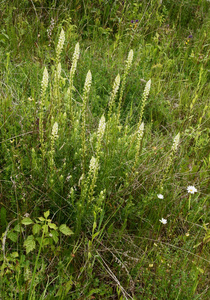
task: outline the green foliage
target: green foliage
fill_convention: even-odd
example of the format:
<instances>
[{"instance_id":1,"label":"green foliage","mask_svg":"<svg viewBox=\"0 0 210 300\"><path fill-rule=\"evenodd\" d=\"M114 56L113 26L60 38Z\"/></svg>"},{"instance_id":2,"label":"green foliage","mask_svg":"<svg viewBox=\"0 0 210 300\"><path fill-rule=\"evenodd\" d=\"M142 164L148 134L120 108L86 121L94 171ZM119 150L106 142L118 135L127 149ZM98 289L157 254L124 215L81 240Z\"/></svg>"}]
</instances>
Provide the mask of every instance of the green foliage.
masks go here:
<instances>
[{"instance_id":1,"label":"green foliage","mask_svg":"<svg viewBox=\"0 0 210 300\"><path fill-rule=\"evenodd\" d=\"M22 1L2 1L0 13L0 197L0 232L2 245L0 255L0 298L5 299L164 299L207 299L209 252L209 164L209 74L208 70L209 58L209 2L200 0L186 1L155 0L149 1L54 1L44 0ZM187 187L193 185L197 190L194 195L187 191Z\"/></svg>"}]
</instances>

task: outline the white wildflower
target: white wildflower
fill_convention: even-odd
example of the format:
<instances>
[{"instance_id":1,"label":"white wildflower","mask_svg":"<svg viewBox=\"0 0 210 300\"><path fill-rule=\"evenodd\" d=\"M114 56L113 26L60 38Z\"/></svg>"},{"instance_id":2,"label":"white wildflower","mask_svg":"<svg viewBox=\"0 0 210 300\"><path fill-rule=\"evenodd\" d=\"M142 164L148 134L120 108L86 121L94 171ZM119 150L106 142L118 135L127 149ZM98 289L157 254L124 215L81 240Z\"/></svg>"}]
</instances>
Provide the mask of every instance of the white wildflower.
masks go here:
<instances>
[{"instance_id":1,"label":"white wildflower","mask_svg":"<svg viewBox=\"0 0 210 300\"><path fill-rule=\"evenodd\" d=\"M77 64L77 60L78 62L80 52L79 43L77 43L75 47L74 53L73 55L72 64L70 72L70 76L71 78L74 74L76 70Z\"/></svg>"},{"instance_id":2,"label":"white wildflower","mask_svg":"<svg viewBox=\"0 0 210 300\"><path fill-rule=\"evenodd\" d=\"M137 134L138 134L138 140L141 140L144 132L144 123L143 121L139 127Z\"/></svg>"},{"instance_id":3,"label":"white wildflower","mask_svg":"<svg viewBox=\"0 0 210 300\"><path fill-rule=\"evenodd\" d=\"M158 194L157 197L160 199L164 199L164 196L162 194Z\"/></svg>"},{"instance_id":4,"label":"white wildflower","mask_svg":"<svg viewBox=\"0 0 210 300\"><path fill-rule=\"evenodd\" d=\"M167 224L167 220L163 218L160 220L159 221L163 224Z\"/></svg>"},{"instance_id":5,"label":"white wildflower","mask_svg":"<svg viewBox=\"0 0 210 300\"><path fill-rule=\"evenodd\" d=\"M90 173L94 173L94 172L97 168L98 167L98 163L97 159L93 156L92 156L89 167L89 171Z\"/></svg>"},{"instance_id":6,"label":"white wildflower","mask_svg":"<svg viewBox=\"0 0 210 300\"><path fill-rule=\"evenodd\" d=\"M59 61L59 59L60 55L63 48L63 47L65 40L65 33L63 29L62 29L60 34L56 50L56 56Z\"/></svg>"},{"instance_id":7,"label":"white wildflower","mask_svg":"<svg viewBox=\"0 0 210 300\"><path fill-rule=\"evenodd\" d=\"M143 101L147 101L146 100L149 94L151 86L151 78L146 84L143 94Z\"/></svg>"},{"instance_id":8,"label":"white wildflower","mask_svg":"<svg viewBox=\"0 0 210 300\"><path fill-rule=\"evenodd\" d=\"M61 64L59 61L57 68L57 78L59 81L61 74Z\"/></svg>"},{"instance_id":9,"label":"white wildflower","mask_svg":"<svg viewBox=\"0 0 210 300\"><path fill-rule=\"evenodd\" d=\"M197 190L194 186L188 186L187 189L188 193L193 194L198 191Z\"/></svg>"},{"instance_id":10,"label":"white wildflower","mask_svg":"<svg viewBox=\"0 0 210 300\"><path fill-rule=\"evenodd\" d=\"M100 120L99 123L98 131L98 135L100 138L100 140L103 136L105 131L106 124L104 115L103 115Z\"/></svg>"},{"instance_id":11,"label":"white wildflower","mask_svg":"<svg viewBox=\"0 0 210 300\"><path fill-rule=\"evenodd\" d=\"M52 129L52 135L55 139L58 135L57 136L58 133L58 124L59 123L55 122Z\"/></svg>"},{"instance_id":12,"label":"white wildflower","mask_svg":"<svg viewBox=\"0 0 210 300\"><path fill-rule=\"evenodd\" d=\"M89 70L86 77L84 88L85 93L87 93L88 95L89 92L92 80L92 75L90 70Z\"/></svg>"},{"instance_id":13,"label":"white wildflower","mask_svg":"<svg viewBox=\"0 0 210 300\"><path fill-rule=\"evenodd\" d=\"M132 48L129 52L127 62L127 68L129 69L132 63L133 59L133 52Z\"/></svg>"},{"instance_id":14,"label":"white wildflower","mask_svg":"<svg viewBox=\"0 0 210 300\"><path fill-rule=\"evenodd\" d=\"M44 94L47 88L48 84L48 79L49 75L48 77L48 72L46 68L46 66L43 73L43 77L41 85L42 91L43 95Z\"/></svg>"},{"instance_id":15,"label":"white wildflower","mask_svg":"<svg viewBox=\"0 0 210 300\"><path fill-rule=\"evenodd\" d=\"M175 136L172 147L172 151L176 152L176 150L177 150L180 138L180 133L179 133Z\"/></svg>"}]
</instances>

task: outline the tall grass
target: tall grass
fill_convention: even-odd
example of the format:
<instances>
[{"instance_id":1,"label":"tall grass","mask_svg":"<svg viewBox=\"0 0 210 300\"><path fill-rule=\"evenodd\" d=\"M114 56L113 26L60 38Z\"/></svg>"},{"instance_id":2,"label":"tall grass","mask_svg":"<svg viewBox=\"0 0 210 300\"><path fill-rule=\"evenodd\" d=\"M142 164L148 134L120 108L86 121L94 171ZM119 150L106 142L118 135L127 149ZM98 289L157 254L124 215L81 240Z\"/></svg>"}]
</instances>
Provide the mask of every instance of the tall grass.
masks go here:
<instances>
[{"instance_id":1,"label":"tall grass","mask_svg":"<svg viewBox=\"0 0 210 300\"><path fill-rule=\"evenodd\" d=\"M208 57L206 29L208 12L206 2L199 6L196 1L172 5L174 10L179 9L176 15L170 8L171 0L160 5L160 1L142 1L141 5L135 1L125 2L111 1L103 12L104 2L67 3L59 7L54 3L50 4L51 9L42 11L38 1L22 3L11 1L21 15L15 13L13 27L9 28L13 7L7 8L8 16L1 24L7 23L6 32L1 26L2 42L9 54L0 51L2 72L0 91L0 129L1 133L0 166L0 213L2 250L0 254L1 268L0 279L0 297L5 299L104 299L208 299L209 206L208 185L209 152L208 73L206 69ZM29 59L27 46L17 52L13 28L25 30L30 27L29 15L36 19L37 29L33 28L31 36L19 36L19 40L31 42L33 56ZM54 47L49 48L49 41L33 41L39 28L41 35L46 33L40 18L54 17L55 12L59 13L56 26L51 26L50 42ZM182 18L192 12L192 7L197 9L200 20L196 19L199 29L192 27L193 37L188 38L190 32ZM71 8L72 18L81 17L77 29L65 17L64 8ZM113 20L113 13L122 18L120 22ZM107 39L110 27L113 38ZM89 17L93 14L97 15L93 22ZM43 7L48 2L42 1Z\"/></svg>"}]
</instances>

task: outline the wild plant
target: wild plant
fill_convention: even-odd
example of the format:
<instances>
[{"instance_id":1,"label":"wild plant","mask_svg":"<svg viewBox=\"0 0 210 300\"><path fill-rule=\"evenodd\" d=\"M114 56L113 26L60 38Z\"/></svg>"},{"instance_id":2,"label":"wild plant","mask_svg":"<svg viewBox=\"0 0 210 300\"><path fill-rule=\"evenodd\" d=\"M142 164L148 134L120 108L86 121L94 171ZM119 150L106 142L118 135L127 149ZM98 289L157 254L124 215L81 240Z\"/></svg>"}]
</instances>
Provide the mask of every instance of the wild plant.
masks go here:
<instances>
[{"instance_id":1,"label":"wild plant","mask_svg":"<svg viewBox=\"0 0 210 300\"><path fill-rule=\"evenodd\" d=\"M141 109L140 114L138 126L140 126L142 122L142 119L143 115L146 102L147 99L150 91L151 83L151 78L146 84L143 94Z\"/></svg>"},{"instance_id":2,"label":"wild plant","mask_svg":"<svg viewBox=\"0 0 210 300\"><path fill-rule=\"evenodd\" d=\"M115 79L112 90L109 101L108 106L109 104L108 115L108 120L109 120L112 114L113 107L115 106L115 101L117 94L118 91L120 86L120 75L118 74Z\"/></svg>"},{"instance_id":3,"label":"wild plant","mask_svg":"<svg viewBox=\"0 0 210 300\"><path fill-rule=\"evenodd\" d=\"M90 69L87 74L84 86L83 97L82 110L81 115L82 113L82 126L81 131L82 149L82 167L83 177L85 174L85 166L86 148L87 150L86 141L86 111L88 98L92 81L92 75L90 71Z\"/></svg>"},{"instance_id":4,"label":"wild plant","mask_svg":"<svg viewBox=\"0 0 210 300\"><path fill-rule=\"evenodd\" d=\"M133 50L130 50L128 56L127 60L125 64L125 68L124 73L122 78L122 82L119 94L119 98L117 112L117 124L119 125L121 111L121 107L122 103L123 94L125 87L127 76L129 72L130 68L132 64L133 58Z\"/></svg>"},{"instance_id":5,"label":"wild plant","mask_svg":"<svg viewBox=\"0 0 210 300\"><path fill-rule=\"evenodd\" d=\"M58 42L56 49L55 65L54 82L53 88L54 98L54 105L53 110L54 110L58 109L60 111L61 106L60 99L59 88L59 84L61 73L61 67L60 56L64 45L65 39L65 33L63 29L62 29L59 37ZM59 117L58 119L60 119Z\"/></svg>"},{"instance_id":6,"label":"wild plant","mask_svg":"<svg viewBox=\"0 0 210 300\"><path fill-rule=\"evenodd\" d=\"M73 87L73 82L74 76L77 66L77 62L79 58L80 52L79 43L77 43L75 47L74 53L73 55L71 69L70 69L69 86L68 93L69 93L68 97L69 97L67 105L67 110L68 110L70 115L70 119L72 123L73 126L74 122L74 118L73 105L72 101Z\"/></svg>"},{"instance_id":7,"label":"wild plant","mask_svg":"<svg viewBox=\"0 0 210 300\"><path fill-rule=\"evenodd\" d=\"M167 157L167 162L166 166L164 170L164 173L160 182L159 187L159 191L162 192L164 185L165 181L171 166L173 162L173 160L178 148L180 139L180 133L178 133L175 137L173 141L173 145L172 145L170 153L168 159Z\"/></svg>"},{"instance_id":8,"label":"wild plant","mask_svg":"<svg viewBox=\"0 0 210 300\"><path fill-rule=\"evenodd\" d=\"M49 164L50 180L50 184L53 185L54 179L53 181L54 174L55 160L54 162L55 150L55 144L56 140L58 137L58 124L59 123L55 122L52 129L51 138L51 144L49 154Z\"/></svg>"},{"instance_id":9,"label":"wild plant","mask_svg":"<svg viewBox=\"0 0 210 300\"><path fill-rule=\"evenodd\" d=\"M41 94L39 106L39 137L41 146L42 158L44 159L46 152L44 138L44 128L43 124L44 120L44 110L45 102L46 92L48 85L48 72L46 68L46 66L43 73L43 77L41 85Z\"/></svg>"}]
</instances>

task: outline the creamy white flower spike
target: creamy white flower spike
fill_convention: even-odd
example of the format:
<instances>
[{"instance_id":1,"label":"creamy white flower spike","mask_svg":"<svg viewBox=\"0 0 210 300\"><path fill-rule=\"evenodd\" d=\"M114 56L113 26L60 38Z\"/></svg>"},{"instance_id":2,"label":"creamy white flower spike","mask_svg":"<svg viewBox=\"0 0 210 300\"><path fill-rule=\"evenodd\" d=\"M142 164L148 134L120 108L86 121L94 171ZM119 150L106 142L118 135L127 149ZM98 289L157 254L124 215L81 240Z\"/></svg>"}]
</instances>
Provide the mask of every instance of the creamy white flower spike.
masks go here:
<instances>
[{"instance_id":1,"label":"creamy white flower spike","mask_svg":"<svg viewBox=\"0 0 210 300\"><path fill-rule=\"evenodd\" d=\"M129 52L127 62L127 66L129 69L131 65L133 60L133 52L132 48Z\"/></svg>"},{"instance_id":2,"label":"creamy white flower spike","mask_svg":"<svg viewBox=\"0 0 210 300\"><path fill-rule=\"evenodd\" d=\"M61 74L61 64L60 61L57 67L57 78L59 81Z\"/></svg>"},{"instance_id":3,"label":"creamy white flower spike","mask_svg":"<svg viewBox=\"0 0 210 300\"><path fill-rule=\"evenodd\" d=\"M58 135L58 124L59 123L55 122L52 129L52 135L55 139Z\"/></svg>"},{"instance_id":4,"label":"creamy white flower spike","mask_svg":"<svg viewBox=\"0 0 210 300\"><path fill-rule=\"evenodd\" d=\"M97 169L98 165L97 159L93 156L92 156L89 167L89 172L91 173L95 173L93 172Z\"/></svg>"},{"instance_id":5,"label":"creamy white flower spike","mask_svg":"<svg viewBox=\"0 0 210 300\"><path fill-rule=\"evenodd\" d=\"M92 81L92 75L90 70L89 70L86 76L86 78L84 88L85 93L87 93L88 95Z\"/></svg>"},{"instance_id":6,"label":"creamy white flower spike","mask_svg":"<svg viewBox=\"0 0 210 300\"><path fill-rule=\"evenodd\" d=\"M60 34L56 50L56 54L57 58L59 58L61 51L62 51L65 40L65 33L63 29L62 29Z\"/></svg>"},{"instance_id":7,"label":"creamy white flower spike","mask_svg":"<svg viewBox=\"0 0 210 300\"><path fill-rule=\"evenodd\" d=\"M197 190L194 186L188 186L187 189L188 193L193 194L198 191Z\"/></svg>"},{"instance_id":8,"label":"creamy white flower spike","mask_svg":"<svg viewBox=\"0 0 210 300\"><path fill-rule=\"evenodd\" d=\"M77 64L77 62L79 58L80 52L79 43L77 43L75 47L74 53L73 55L72 64L70 72L70 76L73 76L76 70Z\"/></svg>"},{"instance_id":9,"label":"creamy white flower spike","mask_svg":"<svg viewBox=\"0 0 210 300\"><path fill-rule=\"evenodd\" d=\"M100 120L99 123L98 131L98 135L101 139L103 137L105 130L106 124L104 115L103 115Z\"/></svg>"},{"instance_id":10,"label":"creamy white flower spike","mask_svg":"<svg viewBox=\"0 0 210 300\"><path fill-rule=\"evenodd\" d=\"M175 153L176 151L177 150L180 138L180 133L178 133L175 137L173 142L172 149Z\"/></svg>"},{"instance_id":11,"label":"creamy white flower spike","mask_svg":"<svg viewBox=\"0 0 210 300\"><path fill-rule=\"evenodd\" d=\"M144 132L144 123L143 121L139 127L137 134L138 134L138 139L141 140Z\"/></svg>"},{"instance_id":12,"label":"creamy white flower spike","mask_svg":"<svg viewBox=\"0 0 210 300\"><path fill-rule=\"evenodd\" d=\"M146 84L143 94L143 101L147 101L146 100L149 94L151 86L151 78Z\"/></svg>"},{"instance_id":13,"label":"creamy white flower spike","mask_svg":"<svg viewBox=\"0 0 210 300\"><path fill-rule=\"evenodd\" d=\"M118 74L115 79L113 86L113 91L112 92L115 96L119 88L120 84L120 75Z\"/></svg>"},{"instance_id":14,"label":"creamy white flower spike","mask_svg":"<svg viewBox=\"0 0 210 300\"><path fill-rule=\"evenodd\" d=\"M160 220L159 221L163 224L167 224L167 220L163 218Z\"/></svg>"},{"instance_id":15,"label":"creamy white flower spike","mask_svg":"<svg viewBox=\"0 0 210 300\"><path fill-rule=\"evenodd\" d=\"M43 77L41 85L42 91L43 95L44 94L47 88L48 84L48 79L49 75L48 77L48 72L46 68L46 66L43 73Z\"/></svg>"}]
</instances>

